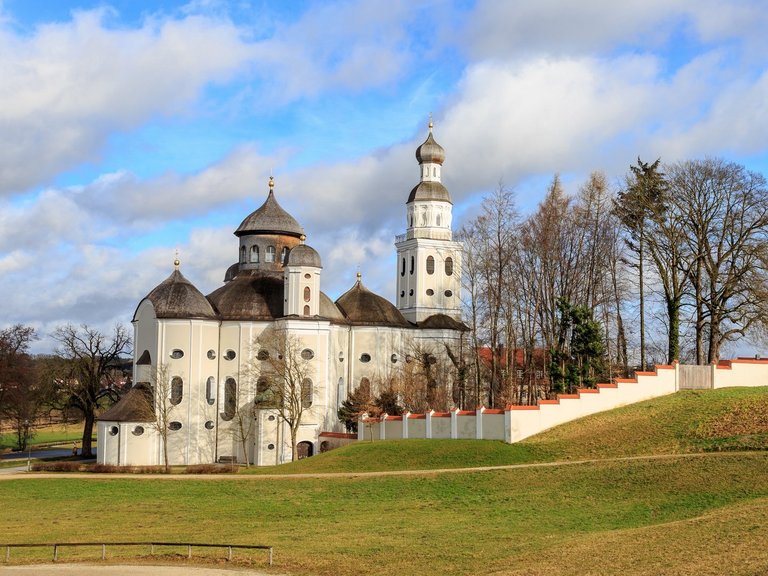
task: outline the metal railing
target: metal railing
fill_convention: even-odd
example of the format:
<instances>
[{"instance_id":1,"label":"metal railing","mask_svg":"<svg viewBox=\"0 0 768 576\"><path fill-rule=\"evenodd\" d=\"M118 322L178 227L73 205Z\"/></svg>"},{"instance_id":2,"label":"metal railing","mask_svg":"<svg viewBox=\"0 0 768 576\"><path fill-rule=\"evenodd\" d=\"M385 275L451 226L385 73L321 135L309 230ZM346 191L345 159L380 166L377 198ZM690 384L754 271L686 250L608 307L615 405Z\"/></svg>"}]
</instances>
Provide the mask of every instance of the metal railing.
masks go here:
<instances>
[{"instance_id":1,"label":"metal railing","mask_svg":"<svg viewBox=\"0 0 768 576\"><path fill-rule=\"evenodd\" d=\"M106 561L106 552L107 546L120 547L149 547L151 556L155 554L155 547L187 547L187 559L192 559L192 548L220 548L227 549L227 560L232 560L232 549L262 549L268 551L268 565L272 566L273 556L273 547L264 545L211 544L207 543L172 542L97 542L75 543L61 542L59 543L27 543L1 544L6 550L5 561L9 563L11 548L52 548L54 562L58 561L59 548L66 547L101 547L101 559Z\"/></svg>"}]
</instances>

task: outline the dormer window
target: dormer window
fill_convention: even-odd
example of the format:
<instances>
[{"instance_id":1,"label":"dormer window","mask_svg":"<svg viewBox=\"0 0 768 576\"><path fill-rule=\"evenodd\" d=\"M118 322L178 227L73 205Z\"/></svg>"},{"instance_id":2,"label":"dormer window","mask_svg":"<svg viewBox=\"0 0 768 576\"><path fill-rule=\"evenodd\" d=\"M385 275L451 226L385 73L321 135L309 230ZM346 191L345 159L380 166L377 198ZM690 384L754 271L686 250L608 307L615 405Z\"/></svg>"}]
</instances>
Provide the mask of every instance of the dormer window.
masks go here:
<instances>
[{"instance_id":1,"label":"dormer window","mask_svg":"<svg viewBox=\"0 0 768 576\"><path fill-rule=\"evenodd\" d=\"M269 246L266 248L265 255L265 262L270 263L274 262L275 260L275 256L276 252L274 246Z\"/></svg>"},{"instance_id":2,"label":"dormer window","mask_svg":"<svg viewBox=\"0 0 768 576\"><path fill-rule=\"evenodd\" d=\"M251 247L250 258L250 262L253 263L259 263L259 250L258 246L254 245Z\"/></svg>"}]
</instances>

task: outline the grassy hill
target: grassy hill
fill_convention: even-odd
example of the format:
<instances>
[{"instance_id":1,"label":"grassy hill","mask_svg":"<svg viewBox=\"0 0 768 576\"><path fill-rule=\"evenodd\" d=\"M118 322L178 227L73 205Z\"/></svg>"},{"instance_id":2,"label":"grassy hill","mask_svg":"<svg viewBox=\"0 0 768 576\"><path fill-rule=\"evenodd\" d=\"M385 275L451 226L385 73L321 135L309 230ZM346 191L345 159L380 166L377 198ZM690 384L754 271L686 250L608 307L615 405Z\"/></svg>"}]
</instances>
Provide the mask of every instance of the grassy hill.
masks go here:
<instances>
[{"instance_id":1,"label":"grassy hill","mask_svg":"<svg viewBox=\"0 0 768 576\"><path fill-rule=\"evenodd\" d=\"M426 570L438 574L578 575L585 574L679 575L768 574L768 452L721 452L716 449L766 445L761 416L768 390L731 390L702 393L684 393L568 424L514 447L495 442L436 442L425 445L417 441L365 443L273 470L315 471L413 467L430 468L530 461L598 459L589 463L481 471L368 476L266 478L256 474L204 479L167 478L101 479L64 478L0 481L0 530L5 541L162 540L184 540L274 545L276 574L357 575L362 571L386 575L418 574ZM713 452L658 460L615 461L608 457L661 452ZM263 555L237 561L237 565L263 567ZM46 556L28 551L25 560L45 560ZM66 551L65 558L87 555L87 551Z\"/></svg>"},{"instance_id":2,"label":"grassy hill","mask_svg":"<svg viewBox=\"0 0 768 576\"><path fill-rule=\"evenodd\" d=\"M291 464L251 470L255 474L294 473L359 472L395 470L458 468L660 454L680 454L711 451L768 450L768 387L755 388L730 388L708 391L686 391L587 417L558 427L515 444L506 444L500 441L450 440L406 440L361 442Z\"/></svg>"}]
</instances>

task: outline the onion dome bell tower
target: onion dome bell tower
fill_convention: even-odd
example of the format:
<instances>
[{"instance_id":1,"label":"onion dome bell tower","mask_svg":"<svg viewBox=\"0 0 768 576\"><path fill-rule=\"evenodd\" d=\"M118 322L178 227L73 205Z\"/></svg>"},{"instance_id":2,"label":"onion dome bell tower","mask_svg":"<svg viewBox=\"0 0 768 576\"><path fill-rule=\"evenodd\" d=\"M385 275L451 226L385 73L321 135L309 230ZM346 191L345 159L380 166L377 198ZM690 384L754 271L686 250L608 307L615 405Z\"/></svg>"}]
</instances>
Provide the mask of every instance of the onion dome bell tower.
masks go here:
<instances>
[{"instance_id":1,"label":"onion dome bell tower","mask_svg":"<svg viewBox=\"0 0 768 576\"><path fill-rule=\"evenodd\" d=\"M435 140L432 133L433 125L430 117L428 137L415 151L420 171L420 181L411 191L406 204L406 233L396 237L397 261L397 306L405 318L414 323L418 323L435 314L443 314L459 320L460 316L460 301L462 244L452 240L452 201L449 193L441 181L442 166L445 159L445 151Z\"/></svg>"}]
</instances>

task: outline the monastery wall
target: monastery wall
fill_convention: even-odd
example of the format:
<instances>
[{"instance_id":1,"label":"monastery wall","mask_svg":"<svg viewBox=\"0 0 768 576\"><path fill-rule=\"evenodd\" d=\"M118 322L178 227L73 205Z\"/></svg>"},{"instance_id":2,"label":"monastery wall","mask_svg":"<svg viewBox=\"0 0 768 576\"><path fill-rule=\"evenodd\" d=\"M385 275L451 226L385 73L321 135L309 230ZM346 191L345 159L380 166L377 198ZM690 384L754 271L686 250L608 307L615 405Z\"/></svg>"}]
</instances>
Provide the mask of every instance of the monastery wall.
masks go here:
<instances>
[{"instance_id":1,"label":"monastery wall","mask_svg":"<svg viewBox=\"0 0 768 576\"><path fill-rule=\"evenodd\" d=\"M420 438L493 439L513 443L534 435L556 426L585 416L673 393L681 389L685 383L681 381L681 366L676 363L672 365L657 365L654 372L637 372L633 379L617 379L611 384L598 384L596 388L579 389L575 394L558 395L557 399L541 400L535 406L508 406L504 409L487 409L482 407L474 411L453 410L448 413L428 412L424 414L406 414L402 416L384 415L375 422L362 420L358 428L358 439L381 439ZM711 371L712 388L739 386L768 386L768 360L736 359L705 367L696 367L704 371Z\"/></svg>"}]
</instances>

